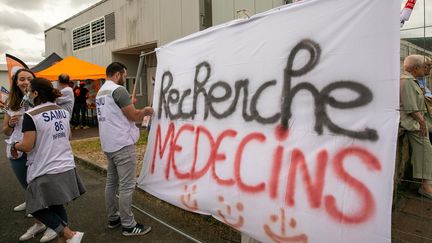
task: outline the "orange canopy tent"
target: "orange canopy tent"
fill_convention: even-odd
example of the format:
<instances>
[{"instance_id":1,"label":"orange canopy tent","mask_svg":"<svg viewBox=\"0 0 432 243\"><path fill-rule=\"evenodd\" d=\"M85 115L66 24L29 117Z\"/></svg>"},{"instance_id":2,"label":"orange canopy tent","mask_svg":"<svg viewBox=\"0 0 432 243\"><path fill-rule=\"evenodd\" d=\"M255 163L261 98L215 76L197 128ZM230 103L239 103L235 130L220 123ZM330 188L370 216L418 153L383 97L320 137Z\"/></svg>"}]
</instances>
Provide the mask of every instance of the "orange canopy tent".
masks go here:
<instances>
[{"instance_id":1,"label":"orange canopy tent","mask_svg":"<svg viewBox=\"0 0 432 243\"><path fill-rule=\"evenodd\" d=\"M72 56L70 56L57 63L50 67L39 72L35 73L37 77L41 77L45 78L49 80L58 80L58 76L61 74L67 74L70 76L70 80L82 80L91 79L95 80L100 79L105 79L106 77L105 72L105 68L76 58Z\"/></svg>"}]
</instances>

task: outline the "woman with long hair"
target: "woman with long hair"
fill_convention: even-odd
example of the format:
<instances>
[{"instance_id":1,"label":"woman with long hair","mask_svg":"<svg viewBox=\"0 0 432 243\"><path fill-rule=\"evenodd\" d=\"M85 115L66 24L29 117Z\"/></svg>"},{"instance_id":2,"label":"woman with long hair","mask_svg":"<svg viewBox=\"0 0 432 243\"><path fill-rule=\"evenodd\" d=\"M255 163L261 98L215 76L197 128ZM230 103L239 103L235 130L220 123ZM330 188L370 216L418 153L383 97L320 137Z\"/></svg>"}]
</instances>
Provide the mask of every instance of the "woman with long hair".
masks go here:
<instances>
[{"instance_id":1,"label":"woman with long hair","mask_svg":"<svg viewBox=\"0 0 432 243\"><path fill-rule=\"evenodd\" d=\"M63 205L72 201L80 196L85 192L85 188L79 177L75 168L75 163L69 140L70 134L69 117L69 113L54 103L61 94L57 89L54 89L50 81L43 78L36 78L30 81L29 94L29 103L35 106L24 114L22 127L23 135L22 141L14 143L11 149L11 153L14 157L18 156L18 152L26 152L28 156L27 161L28 166L27 177L26 204L27 202L26 212L31 214L37 219L58 233L59 237L59 242L63 243L67 242L80 242L83 236L83 232L75 232L69 227L67 214Z\"/></svg>"},{"instance_id":2,"label":"woman with long hair","mask_svg":"<svg viewBox=\"0 0 432 243\"><path fill-rule=\"evenodd\" d=\"M22 130L23 114L29 107L28 103L24 101L26 90L29 86L31 80L35 78L34 72L24 68L12 71L16 71L12 77L12 84L8 101L6 103L7 110L4 116L3 125L3 133L10 137L4 141L6 141L6 150L7 156L10 161L13 172L21 185L25 190L27 186L26 176L27 172L27 153L19 153L17 157L13 158L10 153L12 144L16 141L20 141L23 136ZM58 236L53 230L48 228L37 220L19 239L22 241L28 240L46 229L46 230L40 242L47 242ZM14 208L14 211L23 211L27 207L25 202Z\"/></svg>"}]
</instances>

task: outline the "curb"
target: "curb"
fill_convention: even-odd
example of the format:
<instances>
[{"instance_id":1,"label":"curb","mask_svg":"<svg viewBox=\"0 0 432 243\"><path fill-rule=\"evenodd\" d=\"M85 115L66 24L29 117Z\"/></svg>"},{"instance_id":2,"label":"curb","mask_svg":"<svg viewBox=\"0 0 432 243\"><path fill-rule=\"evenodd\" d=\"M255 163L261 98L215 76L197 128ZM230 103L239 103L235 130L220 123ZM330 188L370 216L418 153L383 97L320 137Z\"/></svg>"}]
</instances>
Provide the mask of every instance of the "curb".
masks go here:
<instances>
[{"instance_id":1,"label":"curb","mask_svg":"<svg viewBox=\"0 0 432 243\"><path fill-rule=\"evenodd\" d=\"M86 160L78 156L74 155L74 158L75 162L86 167L95 171L105 176L106 176L107 172L107 169L104 168Z\"/></svg>"}]
</instances>

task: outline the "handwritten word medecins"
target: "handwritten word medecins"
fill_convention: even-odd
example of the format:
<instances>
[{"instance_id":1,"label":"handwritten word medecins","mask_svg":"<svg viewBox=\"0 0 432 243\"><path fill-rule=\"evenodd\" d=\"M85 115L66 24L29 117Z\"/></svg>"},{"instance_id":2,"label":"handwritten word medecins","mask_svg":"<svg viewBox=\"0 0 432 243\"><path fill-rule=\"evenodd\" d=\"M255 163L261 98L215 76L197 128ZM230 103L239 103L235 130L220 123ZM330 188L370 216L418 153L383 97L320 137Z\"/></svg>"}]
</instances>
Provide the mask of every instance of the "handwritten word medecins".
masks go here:
<instances>
[{"instance_id":1,"label":"handwritten word medecins","mask_svg":"<svg viewBox=\"0 0 432 243\"><path fill-rule=\"evenodd\" d=\"M281 100L280 111L268 117L264 117L257 106L263 91L276 85L277 81L273 80L265 82L260 86L254 94L249 94L249 79L235 81L232 88L231 82L221 81L216 81L209 85L212 71L209 63L205 61L197 65L195 69L195 75L192 88L181 91L173 87L174 83L174 77L170 71L166 71L162 74L157 116L160 120L164 112L166 118L173 120L179 119L188 120L194 120L197 115L197 106L202 104L204 111L203 117L205 121L210 115L217 119L223 119L233 114L241 102L242 117L245 122L255 121L262 124L273 124L280 122L286 129L292 116L291 109L292 102L298 91L309 91L314 98L315 130L319 135L323 134L324 127L334 133L357 139L374 141L378 141L378 135L375 129L366 128L358 131L347 128L341 127L334 123L327 113L327 106L340 110L362 107L373 101L373 94L367 86L357 82L346 80L332 82L319 91L311 82L301 82L294 86L290 83L294 77L301 77L314 69L319 62L322 50L318 44L310 40L302 40L293 49L289 55L285 70L281 97L275 97ZM357 98L349 101L341 101L330 95L337 90L342 91L351 90L357 94ZM307 63L299 69L294 69L294 60L300 51L307 51L310 57ZM230 102L227 108L222 112L215 110L215 105ZM185 110L184 101L192 98L192 107L187 111ZM224 95L216 95L218 90L222 90ZM204 100L203 104L198 103L200 96Z\"/></svg>"},{"instance_id":2,"label":"handwritten word medecins","mask_svg":"<svg viewBox=\"0 0 432 243\"><path fill-rule=\"evenodd\" d=\"M267 194L270 199L282 198L287 206L295 207L295 190L299 187L296 183L296 177L301 176L306 192L310 208L318 208L323 207L330 217L341 223L348 224L358 224L367 221L375 213L375 200L369 188L361 181L353 177L345 168L346 159L350 157L357 157L372 173L381 170L381 165L377 157L363 147L351 146L340 149L330 161L327 150L323 149L316 154L315 174L311 176L309 167L314 161L307 161L303 152L298 148L294 148L289 151L291 153L288 171L281 171L282 164L287 162L283 157L287 150L281 143L275 147L272 158L269 163L271 170L268 180L253 184L248 184L241 175L242 159L248 151L248 146L252 143L265 143L269 138L265 134L258 132L252 132L242 137L238 137L238 132L232 129L226 129L215 137L206 127L186 124L178 128L171 122L167 130L163 132L159 123L156 129L156 135L152 155L151 174L155 173L157 155L159 155L159 161L164 162L164 171L165 179L169 181L173 174L177 180L197 180L210 172L214 182L221 186L237 187L241 191L252 194ZM359 208L353 213L347 214L338 208L336 198L330 194L324 195L325 180L329 165L332 160L331 165L337 180L344 184L356 193L359 199ZM230 141L239 141L233 163L233 175L223 178L217 172L217 167L226 162L226 154L220 149L222 142ZM176 154L181 153L183 149L180 139L190 139L193 144L192 151L193 155L189 171L182 171L177 167ZM210 153L205 163L198 163L198 143L207 143L210 147ZM286 129L280 124L275 130L275 140L281 142L289 137ZM285 195L278 195L279 189L282 185L285 189ZM284 177L288 178L285 186L280 183ZM162 161L162 157L167 159Z\"/></svg>"}]
</instances>

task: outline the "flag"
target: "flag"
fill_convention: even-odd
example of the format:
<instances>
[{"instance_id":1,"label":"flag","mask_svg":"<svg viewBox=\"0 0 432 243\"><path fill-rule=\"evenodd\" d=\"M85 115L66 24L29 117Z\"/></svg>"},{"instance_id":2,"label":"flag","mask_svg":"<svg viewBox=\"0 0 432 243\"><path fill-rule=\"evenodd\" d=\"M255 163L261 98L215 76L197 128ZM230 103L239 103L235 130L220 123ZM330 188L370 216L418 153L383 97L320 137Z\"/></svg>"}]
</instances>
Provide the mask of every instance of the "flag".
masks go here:
<instances>
[{"instance_id":1,"label":"flag","mask_svg":"<svg viewBox=\"0 0 432 243\"><path fill-rule=\"evenodd\" d=\"M413 9L416 3L416 0L408 0L405 5L405 6L402 10L400 14L400 23L401 23L400 27L403 27L404 23L409 20L410 17Z\"/></svg>"},{"instance_id":2,"label":"flag","mask_svg":"<svg viewBox=\"0 0 432 243\"><path fill-rule=\"evenodd\" d=\"M5 54L6 56L6 62L8 70L8 74L10 85L11 87L12 83L12 78L13 74L12 71L15 67L20 68L27 68L28 70L28 66L22 61L18 58L9 54Z\"/></svg>"},{"instance_id":3,"label":"flag","mask_svg":"<svg viewBox=\"0 0 432 243\"><path fill-rule=\"evenodd\" d=\"M9 91L3 86L2 85L0 89L1 93L5 94L9 94Z\"/></svg>"},{"instance_id":4,"label":"flag","mask_svg":"<svg viewBox=\"0 0 432 243\"><path fill-rule=\"evenodd\" d=\"M6 102L9 97L9 89L8 91L5 87L1 86L0 91L0 107L3 108L4 108L4 104L6 104Z\"/></svg>"}]
</instances>

